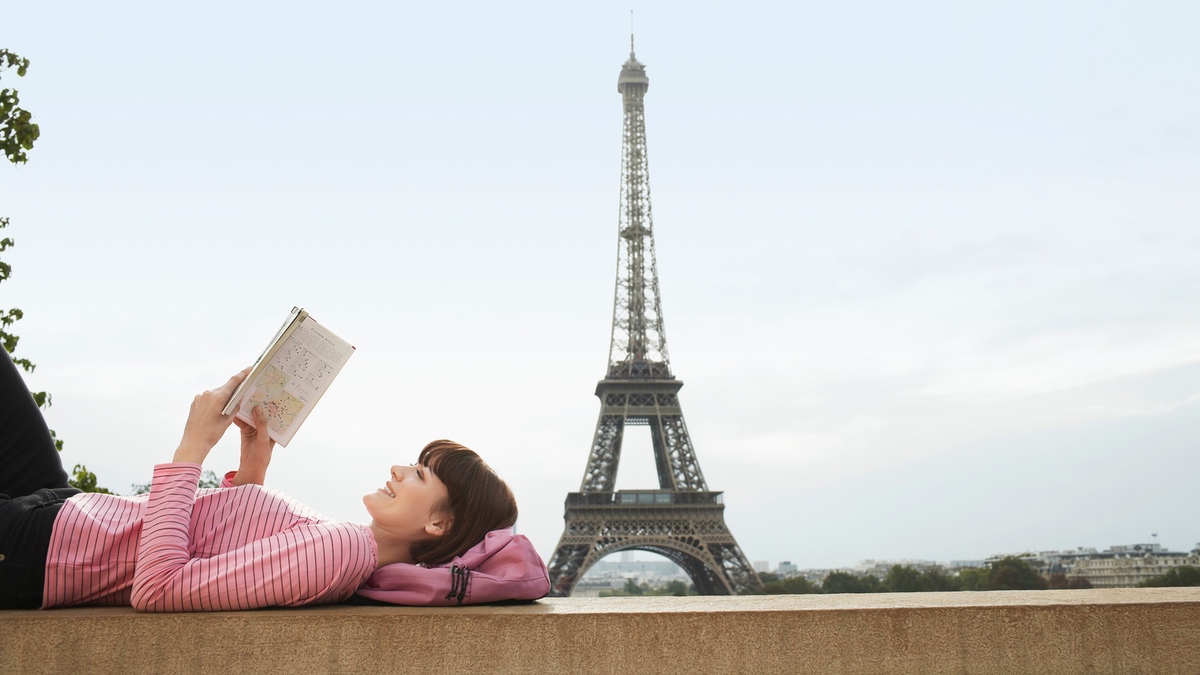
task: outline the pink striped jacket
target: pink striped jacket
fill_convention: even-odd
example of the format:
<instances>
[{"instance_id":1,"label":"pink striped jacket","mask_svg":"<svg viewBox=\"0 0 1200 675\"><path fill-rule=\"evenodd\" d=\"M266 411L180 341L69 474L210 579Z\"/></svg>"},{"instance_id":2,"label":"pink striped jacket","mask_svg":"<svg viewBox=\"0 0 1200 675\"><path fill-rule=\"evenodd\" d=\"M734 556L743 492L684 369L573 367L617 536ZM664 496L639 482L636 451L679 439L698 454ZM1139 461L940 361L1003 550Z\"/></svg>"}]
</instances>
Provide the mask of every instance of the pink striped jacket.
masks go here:
<instances>
[{"instance_id":1,"label":"pink striped jacket","mask_svg":"<svg viewBox=\"0 0 1200 675\"><path fill-rule=\"evenodd\" d=\"M73 605L131 605L142 611L203 611L331 603L347 599L377 568L377 549L369 527L327 519L278 491L255 485L197 490L201 466L190 462L156 465L149 495L132 497L97 494L80 494L66 501L54 522L47 561L43 608Z\"/></svg>"}]
</instances>

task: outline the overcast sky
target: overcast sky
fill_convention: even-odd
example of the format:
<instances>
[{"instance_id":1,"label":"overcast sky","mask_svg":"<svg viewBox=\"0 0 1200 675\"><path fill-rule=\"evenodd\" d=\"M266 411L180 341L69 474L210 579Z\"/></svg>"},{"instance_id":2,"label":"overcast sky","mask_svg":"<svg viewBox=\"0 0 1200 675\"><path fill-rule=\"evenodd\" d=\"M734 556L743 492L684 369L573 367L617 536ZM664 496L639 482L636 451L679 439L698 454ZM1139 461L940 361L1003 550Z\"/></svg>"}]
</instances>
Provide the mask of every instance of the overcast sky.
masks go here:
<instances>
[{"instance_id":1,"label":"overcast sky","mask_svg":"<svg viewBox=\"0 0 1200 675\"><path fill-rule=\"evenodd\" d=\"M710 489L725 491L726 520L749 559L811 567L850 566L863 559L978 559L997 553L1157 541L1177 551L1200 543L1200 226L1200 5L1186 2L637 3L637 54L651 78L646 111L660 282L669 347L689 430ZM17 88L43 133L26 166L0 168L0 214L11 217L13 279L0 286L0 306L25 309L19 353L39 364L30 384L55 396L47 419L66 441L65 464L84 463L117 492L149 479L152 464L171 459L192 396L250 363L293 305L301 305L359 349L289 448L278 450L268 482L333 518L363 521L360 495L380 487L391 463L411 463L424 442L448 436L476 448L515 488L522 513L518 526L548 560L562 530L563 498L580 485L599 407L592 390L606 369L614 281L621 125L617 75L629 52L629 3L132 3L23 2L5 9L0 44L33 61L25 79L7 72L0 86ZM629 430L617 487L655 487L648 433ZM237 461L233 434L208 459L219 474Z\"/></svg>"}]
</instances>

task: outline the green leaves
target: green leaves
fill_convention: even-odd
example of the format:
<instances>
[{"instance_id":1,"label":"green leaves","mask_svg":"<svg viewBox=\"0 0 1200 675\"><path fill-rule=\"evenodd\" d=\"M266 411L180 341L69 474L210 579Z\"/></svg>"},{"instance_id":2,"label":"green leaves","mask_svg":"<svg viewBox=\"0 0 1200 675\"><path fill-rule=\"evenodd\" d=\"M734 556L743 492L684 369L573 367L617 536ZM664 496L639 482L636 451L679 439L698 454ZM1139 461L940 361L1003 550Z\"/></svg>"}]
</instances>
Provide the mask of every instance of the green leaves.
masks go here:
<instances>
[{"instance_id":1,"label":"green leaves","mask_svg":"<svg viewBox=\"0 0 1200 675\"><path fill-rule=\"evenodd\" d=\"M97 478L95 474L87 470L86 466L81 464L76 464L73 469L73 475L69 478L68 482L70 486L79 489L84 492L108 494L113 494L109 489L97 486Z\"/></svg>"},{"instance_id":2,"label":"green leaves","mask_svg":"<svg viewBox=\"0 0 1200 675\"><path fill-rule=\"evenodd\" d=\"M10 354L14 352L20 337L7 332L7 328L20 319L23 315L22 311L16 308L5 311L0 311L0 341L2 341L5 349ZM28 372L33 370L32 364L22 366Z\"/></svg>"},{"instance_id":3,"label":"green leaves","mask_svg":"<svg viewBox=\"0 0 1200 675\"><path fill-rule=\"evenodd\" d=\"M25 76L29 65L29 60L12 53L5 49L0 49L0 71L13 67L17 67L17 75L21 77Z\"/></svg>"},{"instance_id":4,"label":"green leaves","mask_svg":"<svg viewBox=\"0 0 1200 675\"><path fill-rule=\"evenodd\" d=\"M32 121L32 114L20 107L18 90L6 88L0 91L0 146L11 163L25 163L27 159L27 151L32 149L35 141L40 137L40 126ZM30 61L6 50L0 50L0 75L5 70L15 67L18 76L22 77L26 74Z\"/></svg>"},{"instance_id":5,"label":"green leaves","mask_svg":"<svg viewBox=\"0 0 1200 675\"><path fill-rule=\"evenodd\" d=\"M802 577L797 576L765 581L762 592L769 595L780 594L815 594L823 592L821 587L814 584ZM760 573L760 579L764 575Z\"/></svg>"},{"instance_id":6,"label":"green leaves","mask_svg":"<svg viewBox=\"0 0 1200 675\"><path fill-rule=\"evenodd\" d=\"M40 137L40 126L32 121L31 113L19 107L19 99L17 90L4 89L0 91L0 144L8 160L13 163L25 163L27 159L26 151L31 150L35 141Z\"/></svg>"}]
</instances>

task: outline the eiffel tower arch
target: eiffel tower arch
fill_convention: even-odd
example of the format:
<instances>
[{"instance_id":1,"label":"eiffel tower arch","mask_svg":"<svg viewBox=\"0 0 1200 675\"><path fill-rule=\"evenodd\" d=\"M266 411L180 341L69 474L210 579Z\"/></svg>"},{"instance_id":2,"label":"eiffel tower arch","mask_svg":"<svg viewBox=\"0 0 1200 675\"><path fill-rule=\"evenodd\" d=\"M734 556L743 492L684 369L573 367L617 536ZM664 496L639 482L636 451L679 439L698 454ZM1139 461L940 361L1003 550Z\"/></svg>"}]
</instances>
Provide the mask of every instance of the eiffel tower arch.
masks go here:
<instances>
[{"instance_id":1,"label":"eiffel tower arch","mask_svg":"<svg viewBox=\"0 0 1200 675\"><path fill-rule=\"evenodd\" d=\"M690 439L677 393L684 384L673 376L669 363L656 268L643 102L649 84L644 65L636 60L631 35L631 53L617 80L624 107L617 275L608 370L596 389L601 408L587 465L579 491L568 494L565 506L565 529L549 565L553 595L569 595L582 575L601 558L622 550L642 550L664 556L683 568L701 594L722 595L752 592L762 585L725 523L723 493L708 489ZM615 490L615 481L626 426L649 426L659 485L657 489Z\"/></svg>"}]
</instances>

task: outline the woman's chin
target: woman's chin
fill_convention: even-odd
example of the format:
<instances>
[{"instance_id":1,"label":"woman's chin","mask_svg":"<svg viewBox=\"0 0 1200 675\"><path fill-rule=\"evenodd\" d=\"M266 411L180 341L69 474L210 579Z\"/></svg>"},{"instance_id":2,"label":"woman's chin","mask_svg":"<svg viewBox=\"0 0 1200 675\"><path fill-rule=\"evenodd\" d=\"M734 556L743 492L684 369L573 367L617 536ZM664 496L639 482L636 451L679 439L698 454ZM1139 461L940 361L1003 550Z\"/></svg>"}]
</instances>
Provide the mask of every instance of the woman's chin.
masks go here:
<instances>
[{"instance_id":1,"label":"woman's chin","mask_svg":"<svg viewBox=\"0 0 1200 675\"><path fill-rule=\"evenodd\" d=\"M363 494L362 501L368 513L374 517L374 509L383 506L388 502L390 502L393 498L383 490L381 489L375 491Z\"/></svg>"}]
</instances>

